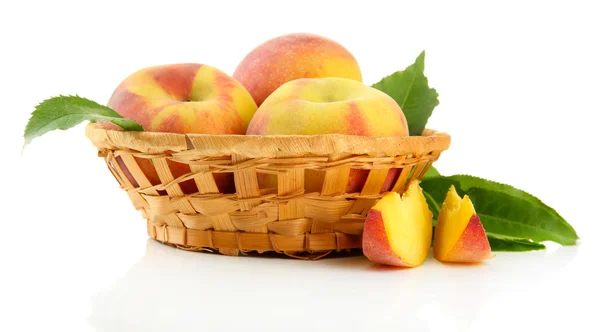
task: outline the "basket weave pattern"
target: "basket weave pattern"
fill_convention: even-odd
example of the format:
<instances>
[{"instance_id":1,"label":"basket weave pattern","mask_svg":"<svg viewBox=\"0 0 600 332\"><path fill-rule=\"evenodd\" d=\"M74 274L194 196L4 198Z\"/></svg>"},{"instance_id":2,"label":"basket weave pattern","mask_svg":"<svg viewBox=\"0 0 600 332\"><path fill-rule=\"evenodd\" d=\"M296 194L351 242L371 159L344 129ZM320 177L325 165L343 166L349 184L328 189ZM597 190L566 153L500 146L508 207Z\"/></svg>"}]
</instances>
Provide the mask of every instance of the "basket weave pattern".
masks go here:
<instances>
[{"instance_id":1,"label":"basket weave pattern","mask_svg":"<svg viewBox=\"0 0 600 332\"><path fill-rule=\"evenodd\" d=\"M430 166L450 144L450 135L428 129L419 137L372 137L337 135L301 136L262 136L179 134L117 131L104 129L94 123L86 126L86 134L95 146L122 189L126 191L134 207L139 210L147 221L148 235L154 239L188 250L216 250L229 256L252 251L262 252L273 251L299 258L319 258L333 251L361 248L361 235L366 214L382 194L380 190L391 168L400 168L391 190L402 193L412 179L420 179ZM345 193L351 169L369 169L369 174L361 192ZM235 188L229 192L221 192L214 175L228 173ZM173 174L173 163L188 164L190 171L176 178ZM139 166L148 159L160 183L152 183L147 170ZM194 192L183 192L184 183L195 183ZM261 176L275 179L277 184L261 181Z\"/></svg>"}]
</instances>

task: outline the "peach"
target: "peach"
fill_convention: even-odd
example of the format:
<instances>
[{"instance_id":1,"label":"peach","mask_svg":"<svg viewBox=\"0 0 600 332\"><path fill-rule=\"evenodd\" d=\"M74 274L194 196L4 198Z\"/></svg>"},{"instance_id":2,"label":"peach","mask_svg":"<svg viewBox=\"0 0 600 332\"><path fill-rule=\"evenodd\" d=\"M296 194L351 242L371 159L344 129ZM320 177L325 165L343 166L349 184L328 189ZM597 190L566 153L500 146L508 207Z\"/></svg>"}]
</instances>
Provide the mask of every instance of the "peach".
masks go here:
<instances>
[{"instance_id":1,"label":"peach","mask_svg":"<svg viewBox=\"0 0 600 332\"><path fill-rule=\"evenodd\" d=\"M456 262L471 263L493 258L489 242L482 224L468 195L466 195L461 199L454 186L451 186L442 205L437 221L435 230L433 247L434 253L434 257L441 262Z\"/></svg>"},{"instance_id":2,"label":"peach","mask_svg":"<svg viewBox=\"0 0 600 332\"><path fill-rule=\"evenodd\" d=\"M220 193L235 193L235 186L233 177L233 173L215 173L213 176ZM156 171L149 159L140 158L135 160L136 162L152 186L162 183L161 182ZM169 161L167 162L174 178L177 178L191 172L190 168L187 164ZM139 185L119 155L115 159L129 181L135 188L139 188ZM194 180L190 179L179 183L180 186L184 194L191 194L199 192Z\"/></svg>"},{"instance_id":3,"label":"peach","mask_svg":"<svg viewBox=\"0 0 600 332\"><path fill-rule=\"evenodd\" d=\"M418 181L412 181L408 189L402 196L395 192L386 193L373 207L368 214L364 225L362 242L364 255L374 263L404 267L416 267L422 265L427 257L431 245L432 231L432 213L429 209Z\"/></svg>"},{"instance_id":4,"label":"peach","mask_svg":"<svg viewBox=\"0 0 600 332\"><path fill-rule=\"evenodd\" d=\"M409 132L405 116L398 104L388 95L364 84L353 80L341 78L321 78L317 79L300 79L286 83L272 93L258 109L252 119L248 128L247 134L254 135L292 135L342 134L370 136L408 136ZM351 193L360 192L368 176L368 170L351 169L350 176L346 192ZM381 191L389 191L393 186L399 170L392 170ZM314 187L311 183L307 185Z\"/></svg>"},{"instance_id":5,"label":"peach","mask_svg":"<svg viewBox=\"0 0 600 332\"><path fill-rule=\"evenodd\" d=\"M140 168L152 185L156 185L160 183L160 181L155 183L150 180L152 178L158 180L158 176L155 169L149 160L143 159L145 160L136 160L136 162ZM129 181L135 188L139 188L139 185L137 181L133 176L130 171L127 167L120 155L115 158L119 167L123 172Z\"/></svg>"},{"instance_id":6,"label":"peach","mask_svg":"<svg viewBox=\"0 0 600 332\"><path fill-rule=\"evenodd\" d=\"M388 191L392 190L401 173L402 169L398 168L391 168L389 170L383 185L380 193L388 192Z\"/></svg>"},{"instance_id":7,"label":"peach","mask_svg":"<svg viewBox=\"0 0 600 332\"><path fill-rule=\"evenodd\" d=\"M128 76L115 90L109 100L107 106L126 118L131 118L141 124L145 131L183 133L220 134L244 134L257 106L249 93L238 81L216 68L200 64L172 64L144 68Z\"/></svg>"},{"instance_id":8,"label":"peach","mask_svg":"<svg viewBox=\"0 0 600 332\"><path fill-rule=\"evenodd\" d=\"M248 127L247 134L252 135L304 135L337 134L372 136L408 136L409 132L405 116L398 104L388 95L378 90L356 81L343 78L318 78L316 79L299 79L284 84L269 96L257 110Z\"/></svg>"},{"instance_id":9,"label":"peach","mask_svg":"<svg viewBox=\"0 0 600 332\"><path fill-rule=\"evenodd\" d=\"M369 169L351 169L350 172L348 181L346 189L346 193L360 193L368 177L369 173Z\"/></svg>"},{"instance_id":10,"label":"peach","mask_svg":"<svg viewBox=\"0 0 600 332\"><path fill-rule=\"evenodd\" d=\"M346 190L346 193L360 193L368 177L370 171L361 169L351 169L349 176L349 179ZM384 193L389 191L393 188L395 183L400 175L401 169L397 168L391 168L388 172L381 189L379 193Z\"/></svg>"},{"instance_id":11,"label":"peach","mask_svg":"<svg viewBox=\"0 0 600 332\"><path fill-rule=\"evenodd\" d=\"M211 66L190 63L164 65L145 68L133 73L120 83L106 105L125 117L133 119L142 125L145 131L181 133L222 134L245 134L248 125L257 108L256 104L247 90L234 78ZM161 184L156 171L148 159L138 159L137 163L152 185ZM222 193L235 191L232 174L223 173L214 175L217 186ZM168 161L172 175L177 178L190 172L190 167L186 164ZM117 157L117 163L133 186L138 188L138 183L127 168L121 158ZM179 184L185 194L199 192L194 180L188 180ZM104 124L106 128L117 129L114 125Z\"/></svg>"},{"instance_id":12,"label":"peach","mask_svg":"<svg viewBox=\"0 0 600 332\"><path fill-rule=\"evenodd\" d=\"M258 46L245 56L236 69L233 76L246 87L259 107L269 95L286 82L301 78L312 78L339 77L363 81L360 69L355 58L348 50L338 43L330 39L318 35L302 33L293 33L271 39Z\"/></svg>"}]
</instances>

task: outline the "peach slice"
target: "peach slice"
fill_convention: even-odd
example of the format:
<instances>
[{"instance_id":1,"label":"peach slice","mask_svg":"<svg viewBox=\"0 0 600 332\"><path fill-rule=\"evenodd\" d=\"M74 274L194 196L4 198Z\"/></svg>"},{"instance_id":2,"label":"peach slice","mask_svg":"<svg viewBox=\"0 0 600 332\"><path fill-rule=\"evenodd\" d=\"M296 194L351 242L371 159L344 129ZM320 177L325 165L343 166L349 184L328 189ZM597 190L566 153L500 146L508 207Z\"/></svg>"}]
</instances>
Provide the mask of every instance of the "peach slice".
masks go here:
<instances>
[{"instance_id":1,"label":"peach slice","mask_svg":"<svg viewBox=\"0 0 600 332\"><path fill-rule=\"evenodd\" d=\"M431 245L432 231L432 213L429 209L418 181L411 182L407 191L401 196L395 192L386 193L369 212L365 221L363 232L363 252L366 257L373 262L380 264L407 267L415 267L421 265L427 257Z\"/></svg>"},{"instance_id":2,"label":"peach slice","mask_svg":"<svg viewBox=\"0 0 600 332\"><path fill-rule=\"evenodd\" d=\"M454 186L451 186L442 205L438 218L435 232L433 248L434 252L434 257L438 260L444 262L454 262L471 263L489 259L494 257L491 252L491 248L482 224L468 195L466 195L461 199Z\"/></svg>"}]
</instances>

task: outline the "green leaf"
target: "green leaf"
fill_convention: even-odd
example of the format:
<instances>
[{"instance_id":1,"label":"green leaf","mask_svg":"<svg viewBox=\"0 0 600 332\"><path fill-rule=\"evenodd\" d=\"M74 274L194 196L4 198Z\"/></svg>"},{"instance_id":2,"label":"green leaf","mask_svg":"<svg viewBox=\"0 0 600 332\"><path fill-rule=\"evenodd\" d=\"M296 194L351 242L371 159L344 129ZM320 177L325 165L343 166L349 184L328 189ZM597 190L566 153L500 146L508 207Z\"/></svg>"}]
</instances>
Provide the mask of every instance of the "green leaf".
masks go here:
<instances>
[{"instance_id":1,"label":"green leaf","mask_svg":"<svg viewBox=\"0 0 600 332\"><path fill-rule=\"evenodd\" d=\"M441 175L437 169L436 169L432 166L430 166L426 173L422 176L422 179L430 178L434 177L438 177L441 176Z\"/></svg>"},{"instance_id":2,"label":"green leaf","mask_svg":"<svg viewBox=\"0 0 600 332\"><path fill-rule=\"evenodd\" d=\"M538 250L542 250L546 249L545 245L540 243L536 243L529 240L503 236L487 232L486 231L486 235L490 244L492 251L519 252L531 251ZM435 227L438 221L434 218L432 221L433 225L432 238L432 246L433 242L435 233Z\"/></svg>"},{"instance_id":3,"label":"green leaf","mask_svg":"<svg viewBox=\"0 0 600 332\"><path fill-rule=\"evenodd\" d=\"M37 105L30 118L26 126L24 134L24 146L30 143L33 139L53 130L65 130L73 127L84 121L88 121L92 122L103 121L110 122L126 130L133 131L143 131L142 126L133 120L123 118L123 117L110 108L99 104L93 101L77 96L58 96L44 101Z\"/></svg>"},{"instance_id":4,"label":"green leaf","mask_svg":"<svg viewBox=\"0 0 600 332\"><path fill-rule=\"evenodd\" d=\"M543 250L546 248L544 244L532 242L524 239L513 239L500 237L496 237L490 234L487 234L488 238L492 251L518 252L532 251L537 250Z\"/></svg>"},{"instance_id":5,"label":"green leaf","mask_svg":"<svg viewBox=\"0 0 600 332\"><path fill-rule=\"evenodd\" d=\"M421 183L421 187L430 195L432 200L441 205L450 186L454 185L459 195L468 195L472 201L484 227L487 232L501 236L531 240L535 242L553 241L563 245L574 245L579 237L573 228L554 210L532 195L508 185L464 175L456 175L448 177L441 177L424 179Z\"/></svg>"},{"instance_id":6,"label":"green leaf","mask_svg":"<svg viewBox=\"0 0 600 332\"><path fill-rule=\"evenodd\" d=\"M433 220L437 220L441 208L441 204L438 203L427 191L423 190L424 195L429 208L433 215Z\"/></svg>"},{"instance_id":7,"label":"green leaf","mask_svg":"<svg viewBox=\"0 0 600 332\"><path fill-rule=\"evenodd\" d=\"M430 210L432 211L434 223L434 227L437 220L441 206L431 195L424 190L423 189L423 193L425 197ZM423 175L422 180L430 178L440 177L441 175L439 172L434 166L430 166L426 173Z\"/></svg>"},{"instance_id":8,"label":"green leaf","mask_svg":"<svg viewBox=\"0 0 600 332\"><path fill-rule=\"evenodd\" d=\"M428 87L428 80L424 74L425 50L417 58L415 62L402 71L398 71L384 78L379 82L371 86L389 95L398 103L405 115L408 124L410 135L415 136L421 135L434 108L439 104L438 95L435 89Z\"/></svg>"}]
</instances>

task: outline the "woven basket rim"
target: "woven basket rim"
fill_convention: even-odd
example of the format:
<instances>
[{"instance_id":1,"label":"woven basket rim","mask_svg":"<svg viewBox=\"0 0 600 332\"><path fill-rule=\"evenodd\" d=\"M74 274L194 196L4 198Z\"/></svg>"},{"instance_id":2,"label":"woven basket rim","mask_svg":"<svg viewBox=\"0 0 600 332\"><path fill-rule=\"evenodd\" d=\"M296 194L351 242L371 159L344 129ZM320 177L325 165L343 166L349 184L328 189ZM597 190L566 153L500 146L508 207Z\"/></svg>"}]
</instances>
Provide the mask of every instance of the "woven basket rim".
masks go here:
<instances>
[{"instance_id":1,"label":"woven basket rim","mask_svg":"<svg viewBox=\"0 0 600 332\"><path fill-rule=\"evenodd\" d=\"M141 153L155 154L160 153L176 153L191 150L207 156L216 156L236 153L250 158L267 157L279 157L305 155L323 156L338 153L343 153L367 155L383 155L392 156L410 153L418 155L426 154L432 151L443 151L449 149L451 137L448 133L426 128L421 136L361 136L338 134L308 135L240 135L182 134L162 132L146 132L124 131L104 128L95 123L89 123L85 129L85 134L95 147L101 150L130 150Z\"/></svg>"}]
</instances>

